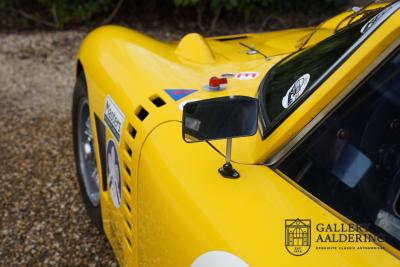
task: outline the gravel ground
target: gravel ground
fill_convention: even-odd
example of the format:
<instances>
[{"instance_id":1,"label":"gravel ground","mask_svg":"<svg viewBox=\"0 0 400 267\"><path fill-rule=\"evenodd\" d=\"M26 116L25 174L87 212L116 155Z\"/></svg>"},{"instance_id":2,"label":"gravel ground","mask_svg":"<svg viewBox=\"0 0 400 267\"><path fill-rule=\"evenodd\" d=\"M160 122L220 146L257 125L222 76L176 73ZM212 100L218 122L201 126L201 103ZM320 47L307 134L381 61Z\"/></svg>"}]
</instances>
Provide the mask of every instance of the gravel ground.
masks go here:
<instances>
[{"instance_id":1,"label":"gravel ground","mask_svg":"<svg viewBox=\"0 0 400 267\"><path fill-rule=\"evenodd\" d=\"M82 202L77 182L73 158L70 115L71 111L72 91L75 82L74 73L75 66L74 58L79 45L86 33L71 31L64 32L19 34L0 34L0 184L0 260L0 267L7 266L117 266L109 244L103 234L91 226ZM155 31L148 30L147 34L162 39L175 39L180 36L166 31Z\"/></svg>"},{"instance_id":2,"label":"gravel ground","mask_svg":"<svg viewBox=\"0 0 400 267\"><path fill-rule=\"evenodd\" d=\"M72 93L74 82L74 55L85 33L71 32L56 33L16 34L0 35L0 180L1 184L0 191L0 266L117 266L110 247L105 238L98 230L91 226L82 203L75 175L75 167L73 161L70 112Z\"/></svg>"}]
</instances>

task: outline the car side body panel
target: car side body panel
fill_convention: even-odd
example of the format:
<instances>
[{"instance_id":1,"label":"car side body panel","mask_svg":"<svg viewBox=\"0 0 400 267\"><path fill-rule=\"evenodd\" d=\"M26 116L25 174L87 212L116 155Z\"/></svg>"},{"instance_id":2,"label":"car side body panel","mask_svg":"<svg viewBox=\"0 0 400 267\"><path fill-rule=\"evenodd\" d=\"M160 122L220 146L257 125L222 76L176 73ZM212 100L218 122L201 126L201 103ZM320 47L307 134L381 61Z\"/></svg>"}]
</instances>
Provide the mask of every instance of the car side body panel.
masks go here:
<instances>
[{"instance_id":1,"label":"car side body panel","mask_svg":"<svg viewBox=\"0 0 400 267\"><path fill-rule=\"evenodd\" d=\"M381 249L368 253L356 250L318 251L316 242L312 243L310 252L300 257L293 256L286 251L284 246L285 228L285 219L296 218L312 218L312 222L338 224L342 221L326 209L316 203L293 185L266 166L258 165L234 164L235 169L242 175L240 179L225 179L216 171L224 162L224 158L206 143L186 144L179 135L181 128L181 122L168 122L157 127L146 140L142 150L139 168L138 186L139 192L139 258L143 266L189 266L200 255L209 251L225 251L238 256L250 266L321 266L321 262L326 266L398 266L398 259ZM345 247L353 244L344 242L337 246Z\"/></svg>"},{"instance_id":2,"label":"car side body panel","mask_svg":"<svg viewBox=\"0 0 400 267\"><path fill-rule=\"evenodd\" d=\"M116 140L109 128L106 133L106 141L113 138L117 143L122 183L122 196L121 207L117 208L112 203L109 192L101 185L101 205L105 232L121 266L188 266L200 255L211 250L223 250L239 256L251 266L285 266L292 264L315 266L323 261L330 266L398 266L398 259L383 250L373 254L320 253L308 254L303 257L294 257L282 250L285 219L303 216L326 222L343 222L331 212L267 167L260 164L273 155L365 71L372 62L400 36L400 14L398 11L358 48L338 70L287 119L269 136L263 140L260 134L233 140L233 160L242 177L236 181L221 178L216 169L224 162L225 141L214 141L210 143L188 144L181 139L181 126L182 112L179 106L186 101L233 95L242 95L256 97L260 82L269 69L287 55L298 48L298 44L311 33L313 29L299 29L257 34L247 34L245 39L223 40L243 35L206 38L196 35L187 36L179 42L164 43L129 29L117 26L104 26L90 33L81 46L78 55L87 83L94 140L98 140L95 117L104 123L105 102L108 96L113 100L124 115L120 139ZM236 74L241 72L256 72L259 76L249 80L229 79L227 89L219 92L211 92L203 89L210 77L228 73ZM339 20L343 14L323 26L311 41L309 46L333 34L333 23ZM176 101L167 93L166 89L192 89L197 91ZM239 42L254 45L269 57L268 61L260 54L248 55L246 50ZM98 169L102 169L98 145L96 141ZM153 101L159 97L165 104L159 106ZM193 47L193 57L187 53Z\"/></svg>"}]
</instances>

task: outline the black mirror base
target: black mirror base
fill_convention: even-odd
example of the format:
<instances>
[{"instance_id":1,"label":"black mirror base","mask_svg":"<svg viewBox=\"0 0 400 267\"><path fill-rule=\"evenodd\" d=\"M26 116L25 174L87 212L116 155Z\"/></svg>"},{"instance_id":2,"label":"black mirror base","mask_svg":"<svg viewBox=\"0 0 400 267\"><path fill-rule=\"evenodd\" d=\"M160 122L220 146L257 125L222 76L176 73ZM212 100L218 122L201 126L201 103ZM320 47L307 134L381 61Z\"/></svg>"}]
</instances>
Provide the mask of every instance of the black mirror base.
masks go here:
<instances>
[{"instance_id":1,"label":"black mirror base","mask_svg":"<svg viewBox=\"0 0 400 267\"><path fill-rule=\"evenodd\" d=\"M225 178L234 179L236 179L240 177L240 174L234 169L233 168L231 163L226 163L218 170L221 175Z\"/></svg>"}]
</instances>

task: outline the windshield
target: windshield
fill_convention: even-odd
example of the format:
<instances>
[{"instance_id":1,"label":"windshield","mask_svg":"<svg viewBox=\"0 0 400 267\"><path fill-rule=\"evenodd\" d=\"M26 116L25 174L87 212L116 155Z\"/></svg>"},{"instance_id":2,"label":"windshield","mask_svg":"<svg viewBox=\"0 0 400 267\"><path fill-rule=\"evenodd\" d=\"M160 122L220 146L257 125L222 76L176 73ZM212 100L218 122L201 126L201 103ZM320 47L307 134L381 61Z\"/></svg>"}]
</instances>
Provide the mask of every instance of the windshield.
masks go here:
<instances>
[{"instance_id":1,"label":"windshield","mask_svg":"<svg viewBox=\"0 0 400 267\"><path fill-rule=\"evenodd\" d=\"M343 62L368 35L387 17L387 13L392 13L393 8L390 7L377 14L380 10L369 13L361 19L313 46L297 51L280 62L269 71L261 84L259 97L260 101L260 108L262 116L263 132L264 137L277 126L284 119L326 79L339 65L339 63Z\"/></svg>"}]
</instances>

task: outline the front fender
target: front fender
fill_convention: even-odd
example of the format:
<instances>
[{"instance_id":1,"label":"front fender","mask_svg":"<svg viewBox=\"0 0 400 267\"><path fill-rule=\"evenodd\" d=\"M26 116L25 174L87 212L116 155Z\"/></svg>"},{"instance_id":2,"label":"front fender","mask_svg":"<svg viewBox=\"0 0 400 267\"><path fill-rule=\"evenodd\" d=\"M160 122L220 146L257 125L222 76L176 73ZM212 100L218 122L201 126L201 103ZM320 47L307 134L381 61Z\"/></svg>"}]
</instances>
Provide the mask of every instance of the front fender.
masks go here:
<instances>
[{"instance_id":1,"label":"front fender","mask_svg":"<svg viewBox=\"0 0 400 267\"><path fill-rule=\"evenodd\" d=\"M312 246L309 252L301 257L296 257L287 252L285 246L285 219L310 218L315 225L319 222L341 224L340 220L266 166L254 165L234 164L235 169L242 175L239 179L225 179L216 171L224 162L224 157L206 143L186 143L181 136L181 122L169 122L159 126L148 136L141 152L138 179L138 232L139 242L138 260L145 266L189 266L201 255L210 251L224 251L235 255L251 266L320 266L320 262L324 262L325 266L397 266L398 260L383 250L377 250L370 254L363 251L349 252L345 250L328 253L316 250L316 231L312 232ZM342 246L351 245L343 242Z\"/></svg>"}]
</instances>

